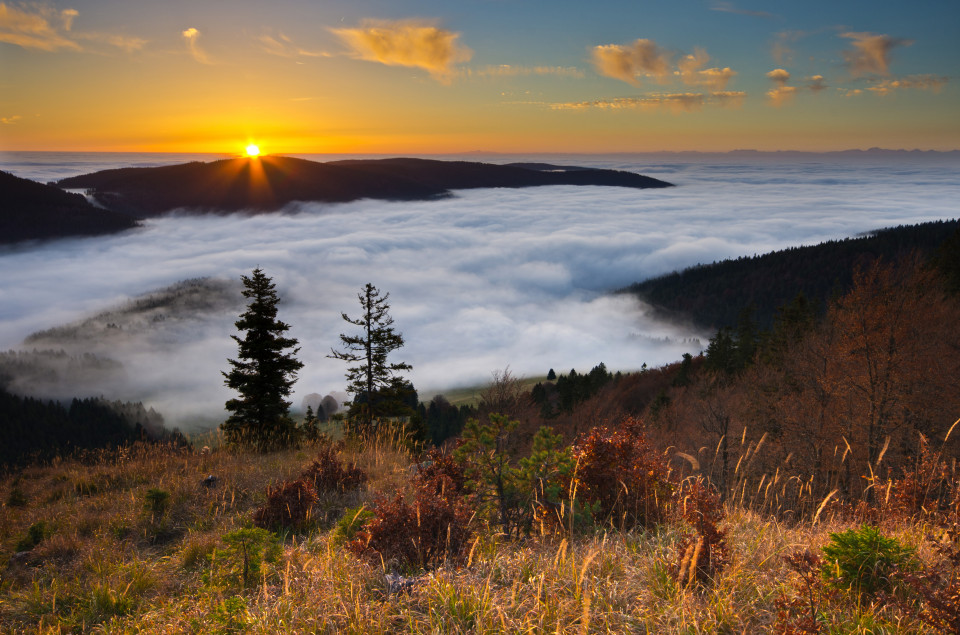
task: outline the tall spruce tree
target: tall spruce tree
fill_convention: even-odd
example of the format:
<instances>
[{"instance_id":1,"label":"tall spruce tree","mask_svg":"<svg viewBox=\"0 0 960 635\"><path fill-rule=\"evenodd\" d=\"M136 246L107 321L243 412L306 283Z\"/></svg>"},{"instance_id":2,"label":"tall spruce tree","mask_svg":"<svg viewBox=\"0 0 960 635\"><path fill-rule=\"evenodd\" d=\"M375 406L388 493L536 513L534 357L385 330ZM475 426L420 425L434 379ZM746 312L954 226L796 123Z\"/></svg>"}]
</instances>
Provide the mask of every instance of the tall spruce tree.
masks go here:
<instances>
[{"instance_id":1,"label":"tall spruce tree","mask_svg":"<svg viewBox=\"0 0 960 635\"><path fill-rule=\"evenodd\" d=\"M242 276L244 287L242 295L250 300L247 309L235 323L237 329L246 333L243 337L231 336L239 345L238 360L229 359L232 370L223 373L226 386L239 392L239 398L227 400L225 408L232 413L221 426L229 442L265 451L287 446L295 440L297 429L289 414L290 402L285 399L290 393L297 374L303 365L295 356L299 350L296 339L283 336L290 326L277 319L278 297L271 279L257 267L250 277Z\"/></svg>"},{"instance_id":2,"label":"tall spruce tree","mask_svg":"<svg viewBox=\"0 0 960 635\"><path fill-rule=\"evenodd\" d=\"M402 335L393 330L393 319L389 314L389 293L382 295L376 287L368 282L358 296L362 311L361 317L355 319L342 312L342 318L347 322L362 329L361 335L340 334L343 350L332 349L329 357L346 361L349 365L346 374L348 384L347 391L353 395L347 416L359 432L371 431L379 419L386 417L409 416L413 411L406 402L406 398L413 390L412 385L396 373L413 369L408 363L388 363L387 358L391 352L403 346L404 342Z\"/></svg>"}]
</instances>

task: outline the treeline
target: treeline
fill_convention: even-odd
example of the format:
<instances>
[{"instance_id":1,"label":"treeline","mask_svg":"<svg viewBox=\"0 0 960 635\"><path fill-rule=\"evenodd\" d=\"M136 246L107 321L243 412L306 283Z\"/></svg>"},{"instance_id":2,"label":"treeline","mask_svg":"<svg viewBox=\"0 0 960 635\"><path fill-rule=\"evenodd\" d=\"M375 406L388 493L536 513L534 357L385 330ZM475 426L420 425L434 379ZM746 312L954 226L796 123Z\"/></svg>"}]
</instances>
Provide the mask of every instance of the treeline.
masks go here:
<instances>
[{"instance_id":1,"label":"treeline","mask_svg":"<svg viewBox=\"0 0 960 635\"><path fill-rule=\"evenodd\" d=\"M3 195L0 199L0 245L29 240L51 239L72 236L90 236L116 232L135 227L137 223L133 217L93 206L82 195L66 192L57 187L39 183L0 171L0 191Z\"/></svg>"},{"instance_id":2,"label":"treeline","mask_svg":"<svg viewBox=\"0 0 960 635\"><path fill-rule=\"evenodd\" d=\"M744 307L753 306L757 324L766 329L772 325L777 308L791 301L801 292L821 313L831 298L848 290L852 286L854 269L878 258L891 262L914 252L930 254L960 227L960 219L925 223L879 230L866 236L822 243L814 246L796 247L752 257L745 257L700 265L631 285L619 292L634 294L668 315L685 318L704 328L735 327Z\"/></svg>"},{"instance_id":3,"label":"treeline","mask_svg":"<svg viewBox=\"0 0 960 635\"><path fill-rule=\"evenodd\" d=\"M36 461L43 461L74 454L78 451L117 447L139 441L162 441L185 442L180 432L169 432L164 429L162 417L152 409L146 410L141 403L111 402L96 398L73 399L69 405L11 394L0 386L0 469L10 469Z\"/></svg>"}]
</instances>

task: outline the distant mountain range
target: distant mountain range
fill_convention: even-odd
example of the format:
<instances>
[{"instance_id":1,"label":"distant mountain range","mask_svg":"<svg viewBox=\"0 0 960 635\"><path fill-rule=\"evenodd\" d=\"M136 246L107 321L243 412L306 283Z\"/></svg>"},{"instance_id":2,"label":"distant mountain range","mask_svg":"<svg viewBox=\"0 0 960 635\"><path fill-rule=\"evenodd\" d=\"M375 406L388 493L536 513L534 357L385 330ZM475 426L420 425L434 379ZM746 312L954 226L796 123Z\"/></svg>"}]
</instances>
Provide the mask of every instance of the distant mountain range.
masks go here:
<instances>
[{"instance_id":1,"label":"distant mountain range","mask_svg":"<svg viewBox=\"0 0 960 635\"><path fill-rule=\"evenodd\" d=\"M261 212L277 210L292 202L346 202L366 198L386 200L425 200L449 196L452 190L501 187L514 188L553 185L590 185L647 188L671 187L670 183L631 172L536 163L498 164L404 158L318 162L288 157L267 157L228 159L206 163L197 162L161 167L112 169L65 179L58 182L59 187L88 189L98 203L109 209L138 217L154 216L176 209L186 209L193 213L250 211Z\"/></svg>"},{"instance_id":2,"label":"distant mountain range","mask_svg":"<svg viewBox=\"0 0 960 635\"><path fill-rule=\"evenodd\" d=\"M111 233L135 227L137 221L128 215L113 211L98 208L87 201L82 195L66 192L57 187L42 184L4 172L0 173L0 244L8 244L31 240L41 240L72 236L89 236Z\"/></svg>"}]
</instances>

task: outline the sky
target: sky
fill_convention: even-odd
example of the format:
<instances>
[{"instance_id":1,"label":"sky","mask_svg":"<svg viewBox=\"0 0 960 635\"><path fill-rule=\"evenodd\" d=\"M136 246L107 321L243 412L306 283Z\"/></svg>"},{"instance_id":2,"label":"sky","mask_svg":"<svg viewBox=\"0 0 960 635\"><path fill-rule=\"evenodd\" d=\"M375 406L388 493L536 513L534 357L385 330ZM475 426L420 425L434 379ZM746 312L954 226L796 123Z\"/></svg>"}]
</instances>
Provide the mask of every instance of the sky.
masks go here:
<instances>
[{"instance_id":1,"label":"sky","mask_svg":"<svg viewBox=\"0 0 960 635\"><path fill-rule=\"evenodd\" d=\"M737 149L824 151L871 147L944 150L960 149L960 89L960 4L952 0L810 0L803 2L718 1L446 0L62 0L43 2L0 2L0 150L211 152L237 154L250 142L271 153L345 153L586 152L727 151Z\"/></svg>"}]
</instances>

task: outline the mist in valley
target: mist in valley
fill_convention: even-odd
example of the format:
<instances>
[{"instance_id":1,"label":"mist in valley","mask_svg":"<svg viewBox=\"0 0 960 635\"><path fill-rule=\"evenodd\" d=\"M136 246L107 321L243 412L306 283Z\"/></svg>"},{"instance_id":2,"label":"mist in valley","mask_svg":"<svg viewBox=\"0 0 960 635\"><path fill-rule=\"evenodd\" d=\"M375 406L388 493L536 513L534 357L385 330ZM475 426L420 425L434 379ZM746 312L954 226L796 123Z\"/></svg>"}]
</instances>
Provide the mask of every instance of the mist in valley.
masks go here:
<instances>
[{"instance_id":1,"label":"mist in valley","mask_svg":"<svg viewBox=\"0 0 960 635\"><path fill-rule=\"evenodd\" d=\"M300 341L303 366L292 401L298 406L305 395L343 391L344 364L326 357L348 326L339 315L358 313L357 291L368 281L390 294L391 313L407 344L394 356L414 366L410 378L422 395L488 380L492 371L508 366L517 375L544 375L548 369L585 371L602 361L613 371L665 364L704 347L711 334L661 319L635 298L608 293L627 284L695 264L850 236L876 228L956 217L960 192L954 165L833 162L664 162L625 166L612 159L595 165L630 169L678 184L668 191L574 186L464 191L449 199L411 203L359 202L335 205L299 204L273 215L204 217L177 214L148 221L139 229L115 236L16 246L0 253L0 350L65 350L55 368L22 373L12 384L16 391L43 397L96 396L142 402L162 412L170 426L214 426L223 419L223 402L230 397L220 373L236 353L233 324L243 307L239 278L259 266L274 280L281 298L280 317ZM162 297L143 294L164 289Z\"/></svg>"}]
</instances>

